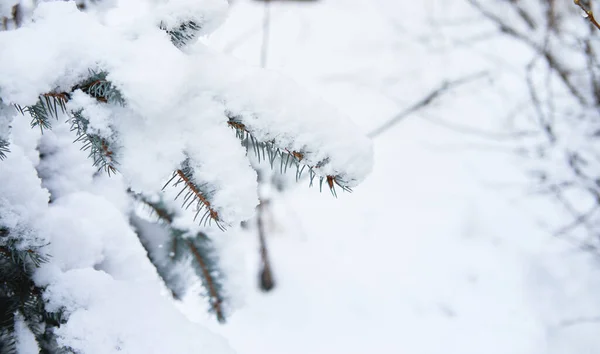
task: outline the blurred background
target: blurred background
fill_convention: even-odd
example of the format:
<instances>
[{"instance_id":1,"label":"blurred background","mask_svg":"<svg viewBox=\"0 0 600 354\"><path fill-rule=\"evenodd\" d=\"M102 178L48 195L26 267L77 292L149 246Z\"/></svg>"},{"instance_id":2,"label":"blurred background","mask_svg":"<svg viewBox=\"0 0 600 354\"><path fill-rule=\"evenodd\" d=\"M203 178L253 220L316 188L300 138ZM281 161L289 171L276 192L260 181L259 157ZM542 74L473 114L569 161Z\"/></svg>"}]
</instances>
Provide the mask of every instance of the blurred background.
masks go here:
<instances>
[{"instance_id":1,"label":"blurred background","mask_svg":"<svg viewBox=\"0 0 600 354\"><path fill-rule=\"evenodd\" d=\"M231 0L231 12L224 26L206 40L210 47L247 63L283 73L326 99L354 121L358 129L372 137L375 149L375 168L369 179L351 194L339 191L337 199L315 187L293 186L286 177L262 173L261 205L257 219L242 230L215 238L221 245L235 309L226 325L216 325L192 298L182 305L189 316L223 334L240 354L349 353L500 353L600 353L600 317L598 252L599 156L598 148L600 87L597 52L600 32L592 13L595 3L545 0L436 0L412 1L386 0Z\"/></svg>"}]
</instances>

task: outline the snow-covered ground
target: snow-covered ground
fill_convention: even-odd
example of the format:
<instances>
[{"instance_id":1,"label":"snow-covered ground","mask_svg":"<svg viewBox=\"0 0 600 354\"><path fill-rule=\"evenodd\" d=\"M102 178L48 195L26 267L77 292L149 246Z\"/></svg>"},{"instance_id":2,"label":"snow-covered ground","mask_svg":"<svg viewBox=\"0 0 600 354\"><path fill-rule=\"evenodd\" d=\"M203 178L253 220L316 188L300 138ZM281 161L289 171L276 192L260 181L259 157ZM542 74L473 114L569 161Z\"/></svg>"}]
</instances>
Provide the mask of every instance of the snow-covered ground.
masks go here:
<instances>
[{"instance_id":1,"label":"snow-covered ground","mask_svg":"<svg viewBox=\"0 0 600 354\"><path fill-rule=\"evenodd\" d=\"M351 194L340 194L338 199L302 185L273 202L268 241L278 287L267 295L256 290L258 258L256 235L249 233L224 234L222 240L236 309L226 325L214 325L199 308L185 307L187 315L221 333L239 354L349 353L466 354L540 354L544 353L579 354L600 352L597 293L600 289L600 275L592 257L549 235L548 229L562 218L547 200L528 196L523 165L512 151L516 142L504 138L510 131L505 119L517 105L503 95L523 88L517 72L527 57L524 49L500 37L491 37L475 46L467 45L470 37L494 32L462 1L326 0L305 4L284 1L270 5L271 33L267 66L288 75L320 95L351 117L366 134L438 86L443 81L484 73L375 138L375 167L371 176ZM208 39L212 47L259 65L263 2L237 0L225 25ZM480 32L468 33L475 27L461 26L481 22ZM469 133L473 129L493 134L495 138Z\"/></svg>"}]
</instances>

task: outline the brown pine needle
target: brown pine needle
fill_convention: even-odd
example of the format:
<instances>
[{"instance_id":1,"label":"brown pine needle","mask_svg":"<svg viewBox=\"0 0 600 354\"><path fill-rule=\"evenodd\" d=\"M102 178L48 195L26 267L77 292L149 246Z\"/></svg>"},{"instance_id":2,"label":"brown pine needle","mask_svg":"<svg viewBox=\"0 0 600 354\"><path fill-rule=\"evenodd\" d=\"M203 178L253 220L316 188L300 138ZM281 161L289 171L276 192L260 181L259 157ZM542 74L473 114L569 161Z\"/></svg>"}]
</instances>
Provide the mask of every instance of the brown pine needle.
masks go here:
<instances>
[{"instance_id":1,"label":"brown pine needle","mask_svg":"<svg viewBox=\"0 0 600 354\"><path fill-rule=\"evenodd\" d=\"M43 96L47 97L51 97L62 101L66 103L69 99L69 95L65 92L56 93L52 92L48 92L50 93L44 93Z\"/></svg>"}]
</instances>

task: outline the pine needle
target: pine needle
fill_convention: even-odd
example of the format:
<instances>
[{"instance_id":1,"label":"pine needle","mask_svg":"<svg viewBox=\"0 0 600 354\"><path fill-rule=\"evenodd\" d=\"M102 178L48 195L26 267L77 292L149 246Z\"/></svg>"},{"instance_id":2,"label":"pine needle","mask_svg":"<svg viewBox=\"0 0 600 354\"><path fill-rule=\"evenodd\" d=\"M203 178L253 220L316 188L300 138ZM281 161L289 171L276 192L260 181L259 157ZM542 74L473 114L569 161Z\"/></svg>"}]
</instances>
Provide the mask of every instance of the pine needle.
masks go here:
<instances>
[{"instance_id":1,"label":"pine needle","mask_svg":"<svg viewBox=\"0 0 600 354\"><path fill-rule=\"evenodd\" d=\"M8 141L7 141L0 139L0 160L4 160L6 157L6 153L7 155L10 151L9 149L9 145Z\"/></svg>"},{"instance_id":2,"label":"pine needle","mask_svg":"<svg viewBox=\"0 0 600 354\"><path fill-rule=\"evenodd\" d=\"M51 128L51 118L55 118L58 119L60 113L66 113L66 103L68 99L68 95L65 93L47 93L40 96L35 105L23 107L15 103L15 107L23 116L27 112L32 118L31 127L39 127L42 134L46 128L46 130Z\"/></svg>"},{"instance_id":3,"label":"pine needle","mask_svg":"<svg viewBox=\"0 0 600 354\"><path fill-rule=\"evenodd\" d=\"M92 97L96 98L99 102L117 104L125 106L125 101L121 93L111 82L107 80L108 73L103 71L97 72L90 69L90 77L81 83L73 87L72 91L79 89Z\"/></svg>"},{"instance_id":4,"label":"pine needle","mask_svg":"<svg viewBox=\"0 0 600 354\"><path fill-rule=\"evenodd\" d=\"M305 153L278 147L274 140L265 142L260 142L238 118L227 112L229 119L227 123L231 128L235 130L236 136L241 141L247 152L253 151L260 164L261 161L261 150L262 152L262 160L268 160L272 170L273 169L275 160L279 157L279 172L283 174L287 173L288 168L294 166L296 169L296 182L301 179L305 170L308 170L309 176L309 186L312 187L314 180L317 176L317 170L329 162L328 159L321 161L314 166L311 166L303 162L305 157ZM334 186L338 186L344 191L349 192L353 191L346 184L340 176L325 175L319 177L320 190L325 179L329 188L333 196L338 197Z\"/></svg>"},{"instance_id":5,"label":"pine needle","mask_svg":"<svg viewBox=\"0 0 600 354\"><path fill-rule=\"evenodd\" d=\"M168 29L165 25L161 23L160 28L165 31L170 35L171 41L175 46L179 48L183 47L188 44L196 38L200 29L202 28L197 22L193 21L185 21L178 27L174 29Z\"/></svg>"},{"instance_id":6,"label":"pine needle","mask_svg":"<svg viewBox=\"0 0 600 354\"><path fill-rule=\"evenodd\" d=\"M114 153L108 141L104 138L98 135L90 133L88 129L89 124L89 120L83 115L81 110L76 112L72 112L71 125L71 131L75 132L77 137L73 142L82 142L83 144L80 150L89 151L88 157L92 158L93 162L93 165L98 167L98 170L103 170L108 173L108 175L114 174L118 171L116 167L117 163L114 157Z\"/></svg>"},{"instance_id":7,"label":"pine needle","mask_svg":"<svg viewBox=\"0 0 600 354\"><path fill-rule=\"evenodd\" d=\"M221 222L218 212L214 209L204 193L201 192L200 187L193 182L193 171L189 166L187 162L185 162L182 168L175 171L170 179L163 187L163 189L174 181L173 186L178 187L184 185L175 198L176 201L183 194L183 199L182 208L186 209L195 203L196 207L196 213L193 220L196 220L201 215L199 222L202 225L206 225L215 222L218 228L225 231L225 228Z\"/></svg>"},{"instance_id":8,"label":"pine needle","mask_svg":"<svg viewBox=\"0 0 600 354\"><path fill-rule=\"evenodd\" d=\"M205 287L207 288L210 302L212 309L221 323L225 321L225 318L222 306L223 301L218 292L216 286L215 281L211 273L208 268L206 263L198 247L191 241L187 239L187 244L193 255L195 260L198 264L202 272L202 276L201 277L205 283Z\"/></svg>"},{"instance_id":9,"label":"pine needle","mask_svg":"<svg viewBox=\"0 0 600 354\"><path fill-rule=\"evenodd\" d=\"M157 249L149 248L142 228L135 227L138 236L147 250L151 261L166 285L171 291L175 298L180 298L185 291L176 280L173 273L176 266L179 262L191 260L195 272L201 282L212 311L221 323L225 322L225 312L223 307L225 297L223 293L223 277L219 267L219 260L215 249L207 235L201 232L191 237L191 232L175 227L172 223L175 215L163 201L153 202L141 194L130 192L137 200L149 206L158 217L169 234L169 246L158 249L169 253L157 258ZM158 261L160 257L163 261Z\"/></svg>"}]
</instances>

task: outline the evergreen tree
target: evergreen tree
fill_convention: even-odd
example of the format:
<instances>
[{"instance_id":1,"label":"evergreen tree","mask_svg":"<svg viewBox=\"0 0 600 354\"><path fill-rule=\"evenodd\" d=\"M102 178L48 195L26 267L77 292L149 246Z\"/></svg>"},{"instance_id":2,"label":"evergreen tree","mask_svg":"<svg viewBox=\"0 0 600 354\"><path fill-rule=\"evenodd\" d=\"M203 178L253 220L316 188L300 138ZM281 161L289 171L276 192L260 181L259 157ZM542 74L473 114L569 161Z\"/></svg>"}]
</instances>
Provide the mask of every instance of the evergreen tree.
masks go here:
<instances>
[{"instance_id":1,"label":"evergreen tree","mask_svg":"<svg viewBox=\"0 0 600 354\"><path fill-rule=\"evenodd\" d=\"M146 353L229 352L225 344L199 327L186 322L162 293L166 288L175 300L183 298L196 278L202 285L210 310L221 323L228 315L225 277L212 238L252 217L258 202L256 170L265 165L331 191L350 191L371 169L371 144L352 124L315 97L274 73L246 67L211 51L196 39L216 28L226 12L226 0L186 1L182 0L94 2L42 2L31 6L12 0L0 2L0 17L13 21L0 32L0 250L0 353L39 352L107 353L111 352Z\"/></svg>"}]
</instances>

